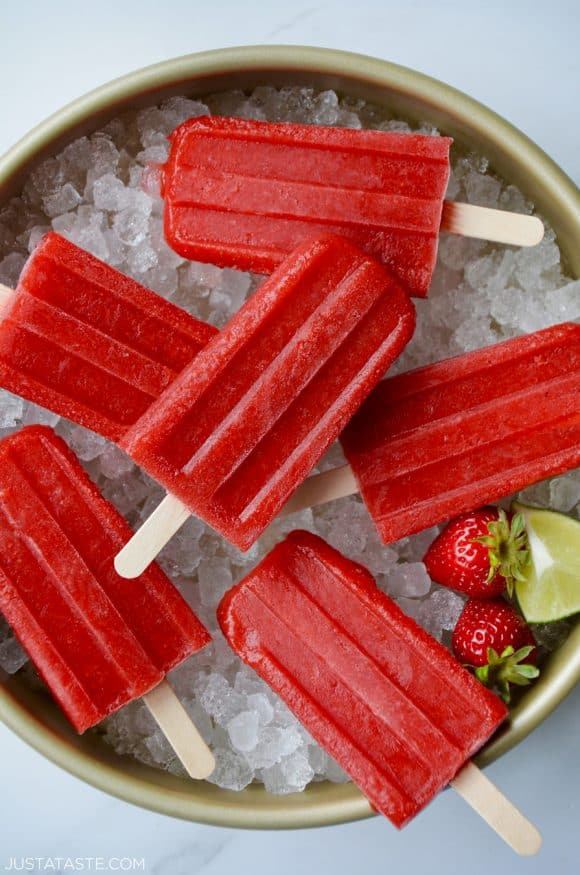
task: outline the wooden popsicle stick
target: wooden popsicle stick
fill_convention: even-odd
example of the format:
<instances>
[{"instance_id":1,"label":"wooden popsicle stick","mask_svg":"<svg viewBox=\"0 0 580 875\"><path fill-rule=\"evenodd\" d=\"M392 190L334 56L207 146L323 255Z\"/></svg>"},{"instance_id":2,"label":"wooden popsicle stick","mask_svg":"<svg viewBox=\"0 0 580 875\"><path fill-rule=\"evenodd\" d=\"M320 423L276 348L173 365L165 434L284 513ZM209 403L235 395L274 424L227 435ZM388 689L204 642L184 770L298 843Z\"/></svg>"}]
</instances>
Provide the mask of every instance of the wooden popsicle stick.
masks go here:
<instances>
[{"instance_id":1,"label":"wooden popsicle stick","mask_svg":"<svg viewBox=\"0 0 580 875\"><path fill-rule=\"evenodd\" d=\"M478 768L474 763L468 762L450 783L453 788L489 825L513 850L522 855L529 856L536 854L541 848L542 837L536 828L499 790Z\"/></svg>"},{"instance_id":2,"label":"wooden popsicle stick","mask_svg":"<svg viewBox=\"0 0 580 875\"><path fill-rule=\"evenodd\" d=\"M132 579L138 577L158 555L165 545L184 523L190 515L188 508L172 495L167 494L151 515L136 532L115 557L114 562L115 569L121 577Z\"/></svg>"},{"instance_id":3,"label":"wooden popsicle stick","mask_svg":"<svg viewBox=\"0 0 580 875\"><path fill-rule=\"evenodd\" d=\"M359 489L353 471L349 465L346 465L309 477L300 485L280 512L279 516L286 516L294 512L326 503L356 493Z\"/></svg>"},{"instance_id":4,"label":"wooden popsicle stick","mask_svg":"<svg viewBox=\"0 0 580 875\"><path fill-rule=\"evenodd\" d=\"M133 579L141 575L172 537L186 521L190 514L188 508L178 499L168 493L149 517L119 552L114 559L115 570L121 577ZM296 511L328 502L358 492L358 487L351 468L347 465L311 477L304 481L281 511L280 515L285 516Z\"/></svg>"},{"instance_id":5,"label":"wooden popsicle stick","mask_svg":"<svg viewBox=\"0 0 580 875\"><path fill-rule=\"evenodd\" d=\"M207 778L213 771L215 767L215 761L213 755L169 683L165 679L158 686L142 697L145 703L166 737L186 771L192 778L201 780Z\"/></svg>"},{"instance_id":6,"label":"wooden popsicle stick","mask_svg":"<svg viewBox=\"0 0 580 875\"><path fill-rule=\"evenodd\" d=\"M463 236L487 240L500 243L526 247L538 244L544 237L544 225L538 217L450 201L444 201L440 230Z\"/></svg>"}]
</instances>

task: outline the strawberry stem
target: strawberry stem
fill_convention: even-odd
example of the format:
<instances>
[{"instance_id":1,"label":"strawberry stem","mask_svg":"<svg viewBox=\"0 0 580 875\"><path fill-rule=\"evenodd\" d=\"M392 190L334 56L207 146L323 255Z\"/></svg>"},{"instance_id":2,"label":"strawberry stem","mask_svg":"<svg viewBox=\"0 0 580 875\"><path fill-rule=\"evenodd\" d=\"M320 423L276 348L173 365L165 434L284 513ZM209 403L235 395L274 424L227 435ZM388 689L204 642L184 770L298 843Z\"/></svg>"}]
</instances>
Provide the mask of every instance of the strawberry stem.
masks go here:
<instances>
[{"instance_id":1,"label":"strawberry stem","mask_svg":"<svg viewBox=\"0 0 580 875\"><path fill-rule=\"evenodd\" d=\"M488 535L474 538L474 542L480 543L488 548L489 562L489 571L486 583L490 583L499 572L505 580L508 596L512 597L515 583L519 580L525 580L525 571L530 559L530 551L523 513L518 512L509 520L505 511L501 507L498 511L498 519L487 522Z\"/></svg>"},{"instance_id":2,"label":"strawberry stem","mask_svg":"<svg viewBox=\"0 0 580 875\"><path fill-rule=\"evenodd\" d=\"M510 702L511 696L510 685L523 686L529 685L532 680L538 677L539 669L534 665L524 662L535 647L527 645L515 651L512 645L508 645L499 655L492 647L487 648L488 664L476 667L471 665L465 667L472 669L477 679L489 688L497 688L500 695L506 704Z\"/></svg>"}]
</instances>

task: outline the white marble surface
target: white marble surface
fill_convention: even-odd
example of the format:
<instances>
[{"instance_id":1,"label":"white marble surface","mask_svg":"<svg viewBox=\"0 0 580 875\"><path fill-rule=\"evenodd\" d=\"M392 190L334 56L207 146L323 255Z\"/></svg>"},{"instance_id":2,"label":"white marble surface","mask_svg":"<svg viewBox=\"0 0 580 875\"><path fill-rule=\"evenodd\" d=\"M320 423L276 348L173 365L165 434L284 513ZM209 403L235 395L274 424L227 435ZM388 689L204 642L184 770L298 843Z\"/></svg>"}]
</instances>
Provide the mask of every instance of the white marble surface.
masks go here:
<instances>
[{"instance_id":1,"label":"white marble surface","mask_svg":"<svg viewBox=\"0 0 580 875\"><path fill-rule=\"evenodd\" d=\"M322 45L367 53L414 67L465 90L514 122L552 155L573 178L580 180L580 118L577 107L580 84L580 59L577 49L580 9L576 0L458 2L454 0L373 0L280 3L255 0L203 3L194 0L123 0L29 2L0 3L0 31L2 35L0 152L51 112L87 90L132 69L187 52L246 43L285 43ZM204 827L154 815L105 796L54 767L0 725L0 872L15 857L145 858L145 871L157 875L221 875L237 871L264 875L303 872L327 875L354 871L424 873L556 873L574 875L580 871L577 829L580 813L580 749L578 745L580 693L577 689L552 717L527 740L490 769L490 775L541 828L546 842L538 858L517 860L450 791L441 796L401 834L379 819L328 829L282 833L246 832Z\"/></svg>"}]
</instances>

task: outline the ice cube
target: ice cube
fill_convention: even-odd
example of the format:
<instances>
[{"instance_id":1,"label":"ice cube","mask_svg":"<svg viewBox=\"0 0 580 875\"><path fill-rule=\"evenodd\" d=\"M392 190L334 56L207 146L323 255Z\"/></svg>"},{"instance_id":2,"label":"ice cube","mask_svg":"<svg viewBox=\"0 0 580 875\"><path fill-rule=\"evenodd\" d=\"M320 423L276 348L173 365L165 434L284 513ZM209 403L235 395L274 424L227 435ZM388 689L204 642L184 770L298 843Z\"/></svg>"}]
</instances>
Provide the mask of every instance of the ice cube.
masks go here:
<instances>
[{"instance_id":1,"label":"ice cube","mask_svg":"<svg viewBox=\"0 0 580 875\"><path fill-rule=\"evenodd\" d=\"M52 228L48 225L35 225L30 230L27 246L29 253L32 253L40 241Z\"/></svg>"},{"instance_id":2,"label":"ice cube","mask_svg":"<svg viewBox=\"0 0 580 875\"><path fill-rule=\"evenodd\" d=\"M473 289L479 289L486 285L494 276L496 271L497 261L492 255L486 255L475 259L468 264L465 269L465 277Z\"/></svg>"},{"instance_id":3,"label":"ice cube","mask_svg":"<svg viewBox=\"0 0 580 875\"><path fill-rule=\"evenodd\" d=\"M438 640L442 639L444 631L450 631L454 629L465 604L465 598L452 590L444 588L436 588L429 597L422 602L417 619L426 630Z\"/></svg>"},{"instance_id":4,"label":"ice cube","mask_svg":"<svg viewBox=\"0 0 580 875\"><path fill-rule=\"evenodd\" d=\"M199 101L179 96L175 96L169 98L162 103L160 109L166 120L170 130L172 130L179 125L190 118L197 117L209 114L209 110L206 104Z\"/></svg>"},{"instance_id":5,"label":"ice cube","mask_svg":"<svg viewBox=\"0 0 580 875\"><path fill-rule=\"evenodd\" d=\"M310 763L307 749L297 751L291 755L282 759L280 763L262 770L261 775L265 786L268 791L275 794L284 794L302 791L314 776L314 770Z\"/></svg>"},{"instance_id":6,"label":"ice cube","mask_svg":"<svg viewBox=\"0 0 580 875\"><path fill-rule=\"evenodd\" d=\"M508 185L502 192L499 199L499 205L501 209L524 214L530 214L533 209L532 203L526 199L516 186L512 185Z\"/></svg>"},{"instance_id":7,"label":"ice cube","mask_svg":"<svg viewBox=\"0 0 580 875\"><path fill-rule=\"evenodd\" d=\"M115 214L113 221L113 229L121 241L129 246L136 246L144 240L146 236L148 228L148 213L138 209L127 208Z\"/></svg>"},{"instance_id":8,"label":"ice cube","mask_svg":"<svg viewBox=\"0 0 580 875\"><path fill-rule=\"evenodd\" d=\"M52 220L51 225L52 229L56 232L67 236L74 229L76 222L76 217L74 212L70 212L56 217Z\"/></svg>"},{"instance_id":9,"label":"ice cube","mask_svg":"<svg viewBox=\"0 0 580 875\"><path fill-rule=\"evenodd\" d=\"M478 253L484 244L481 241L454 235L448 234L441 237L438 256L443 264L455 270L463 269Z\"/></svg>"},{"instance_id":10,"label":"ice cube","mask_svg":"<svg viewBox=\"0 0 580 875\"><path fill-rule=\"evenodd\" d=\"M233 581L230 566L220 558L208 560L202 560L199 564L197 572L200 596L202 604L215 608L224 595L232 585Z\"/></svg>"},{"instance_id":11,"label":"ice cube","mask_svg":"<svg viewBox=\"0 0 580 875\"><path fill-rule=\"evenodd\" d=\"M116 170L119 162L120 155L119 151L110 137L102 132L97 132L91 137L90 144L90 163L89 168L98 171L102 174Z\"/></svg>"},{"instance_id":12,"label":"ice cube","mask_svg":"<svg viewBox=\"0 0 580 875\"><path fill-rule=\"evenodd\" d=\"M235 749L244 752L253 750L258 742L260 722L258 713L254 711L241 711L227 723L227 730L231 741Z\"/></svg>"},{"instance_id":13,"label":"ice cube","mask_svg":"<svg viewBox=\"0 0 580 875\"><path fill-rule=\"evenodd\" d=\"M485 173L481 173L477 171L470 171L464 182L468 200L471 203L486 207L497 208L501 189L501 182L497 179Z\"/></svg>"},{"instance_id":14,"label":"ice cube","mask_svg":"<svg viewBox=\"0 0 580 875\"><path fill-rule=\"evenodd\" d=\"M285 776L282 771L280 764L275 764L261 770L260 776L265 788L269 793L276 794L283 794L290 791L287 788L287 781Z\"/></svg>"},{"instance_id":15,"label":"ice cube","mask_svg":"<svg viewBox=\"0 0 580 875\"><path fill-rule=\"evenodd\" d=\"M249 697L255 694L261 694L264 687L264 682L250 669L243 665L235 676L234 687L236 691Z\"/></svg>"},{"instance_id":16,"label":"ice cube","mask_svg":"<svg viewBox=\"0 0 580 875\"><path fill-rule=\"evenodd\" d=\"M106 260L108 264L114 267L119 267L124 265L126 252L126 248L115 232L110 229L105 229L102 234L107 251Z\"/></svg>"},{"instance_id":17,"label":"ice cube","mask_svg":"<svg viewBox=\"0 0 580 875\"><path fill-rule=\"evenodd\" d=\"M281 772L286 780L288 792L301 792L314 776L314 772L308 758L307 751L301 749L286 757L280 763Z\"/></svg>"},{"instance_id":18,"label":"ice cube","mask_svg":"<svg viewBox=\"0 0 580 875\"><path fill-rule=\"evenodd\" d=\"M60 418L59 415L30 402L25 405L24 413L22 419L22 425L25 426L33 424L40 424L55 427ZM4 395L0 401L1 406Z\"/></svg>"},{"instance_id":19,"label":"ice cube","mask_svg":"<svg viewBox=\"0 0 580 875\"><path fill-rule=\"evenodd\" d=\"M43 201L44 209L47 215L52 218L75 209L78 205L82 203L82 197L72 184L66 183L61 189L44 197Z\"/></svg>"},{"instance_id":20,"label":"ice cube","mask_svg":"<svg viewBox=\"0 0 580 875\"><path fill-rule=\"evenodd\" d=\"M200 703L215 721L222 726L227 726L232 719L245 708L246 702L245 697L232 689L226 679L220 674L212 673L205 688L199 697Z\"/></svg>"},{"instance_id":21,"label":"ice cube","mask_svg":"<svg viewBox=\"0 0 580 875\"><path fill-rule=\"evenodd\" d=\"M557 478L551 481L549 486L550 494L550 506L556 510L564 512L571 512L580 501L580 472L572 472L571 474Z\"/></svg>"},{"instance_id":22,"label":"ice cube","mask_svg":"<svg viewBox=\"0 0 580 875\"><path fill-rule=\"evenodd\" d=\"M24 409L24 401L19 397L7 392L3 392L0 401L0 428L11 428L17 425L23 417Z\"/></svg>"},{"instance_id":23,"label":"ice cube","mask_svg":"<svg viewBox=\"0 0 580 875\"><path fill-rule=\"evenodd\" d=\"M404 597L397 597L395 600L398 605L406 615L418 621L423 610L421 600Z\"/></svg>"},{"instance_id":24,"label":"ice cube","mask_svg":"<svg viewBox=\"0 0 580 875\"><path fill-rule=\"evenodd\" d=\"M0 666L7 674L14 674L22 668L28 661L28 656L27 654L6 623L2 620L2 628L0 628Z\"/></svg>"},{"instance_id":25,"label":"ice cube","mask_svg":"<svg viewBox=\"0 0 580 875\"><path fill-rule=\"evenodd\" d=\"M106 440L101 436L89 430L79 427L72 429L68 440L69 446L82 461L90 461L98 457L104 451L107 444Z\"/></svg>"},{"instance_id":26,"label":"ice cube","mask_svg":"<svg viewBox=\"0 0 580 875\"><path fill-rule=\"evenodd\" d=\"M158 255L145 239L144 241L136 246L131 248L127 256L127 262L129 269L133 275L139 275L151 270L158 264ZM151 287L156 284L158 277L150 273L148 279ZM174 290L171 287L170 291Z\"/></svg>"},{"instance_id":27,"label":"ice cube","mask_svg":"<svg viewBox=\"0 0 580 875\"><path fill-rule=\"evenodd\" d=\"M150 762L166 769L175 758L175 753L169 742L161 729L157 728L155 732L149 736L144 740L143 745L150 757L144 756L145 762Z\"/></svg>"},{"instance_id":28,"label":"ice cube","mask_svg":"<svg viewBox=\"0 0 580 875\"><path fill-rule=\"evenodd\" d=\"M16 288L19 277L26 260L25 255L15 252L8 255L0 261L0 283L12 288Z\"/></svg>"},{"instance_id":29,"label":"ice cube","mask_svg":"<svg viewBox=\"0 0 580 875\"><path fill-rule=\"evenodd\" d=\"M86 178L86 171L91 167L93 159L90 141L87 137L83 137L74 141L65 147L58 157L63 174L70 179L77 181Z\"/></svg>"},{"instance_id":30,"label":"ice cube","mask_svg":"<svg viewBox=\"0 0 580 875\"><path fill-rule=\"evenodd\" d=\"M402 563L394 567L387 575L389 593L393 596L403 596L409 598L420 598L428 593L431 586L431 582L425 566L422 562L417 562L413 563Z\"/></svg>"},{"instance_id":31,"label":"ice cube","mask_svg":"<svg viewBox=\"0 0 580 875\"><path fill-rule=\"evenodd\" d=\"M551 498L550 495L550 481L542 481L539 483L533 484L518 493L518 500L525 504L529 504L533 506L546 507L550 505Z\"/></svg>"},{"instance_id":32,"label":"ice cube","mask_svg":"<svg viewBox=\"0 0 580 875\"><path fill-rule=\"evenodd\" d=\"M246 753L247 760L252 768L268 768L281 761L283 757L292 753L299 748L302 743L302 739L296 726L280 727L269 725L264 728L260 735L260 739L255 747Z\"/></svg>"},{"instance_id":33,"label":"ice cube","mask_svg":"<svg viewBox=\"0 0 580 875\"><path fill-rule=\"evenodd\" d=\"M30 181L39 194L42 196L50 195L58 191L64 183L65 179L64 171L61 162L55 158L49 158L33 170L30 176Z\"/></svg>"},{"instance_id":34,"label":"ice cube","mask_svg":"<svg viewBox=\"0 0 580 875\"><path fill-rule=\"evenodd\" d=\"M170 297L177 288L177 271L173 267L158 265L151 268L141 276L141 280L146 286L164 297Z\"/></svg>"},{"instance_id":35,"label":"ice cube","mask_svg":"<svg viewBox=\"0 0 580 875\"><path fill-rule=\"evenodd\" d=\"M399 552L401 556L411 562L418 562L422 560L427 550L439 532L439 527L435 526L421 531L416 534L404 539L404 542L400 542Z\"/></svg>"},{"instance_id":36,"label":"ice cube","mask_svg":"<svg viewBox=\"0 0 580 875\"><path fill-rule=\"evenodd\" d=\"M212 774L208 779L212 783L216 784L224 789L239 791L244 789L253 779L254 775L254 771L248 764L244 756L236 753L232 750L223 749L215 751L216 766Z\"/></svg>"},{"instance_id":37,"label":"ice cube","mask_svg":"<svg viewBox=\"0 0 580 875\"><path fill-rule=\"evenodd\" d=\"M60 232L79 247L88 251L103 261L107 260L109 252L103 232L104 228L103 214L98 211L87 215L82 212L84 205L78 208L76 215L69 213L63 214L67 222L70 216L75 216L69 228L57 228Z\"/></svg>"},{"instance_id":38,"label":"ice cube","mask_svg":"<svg viewBox=\"0 0 580 875\"><path fill-rule=\"evenodd\" d=\"M568 283L560 288L549 291L544 298L544 302L550 322L561 322L568 321L577 322L580 318L580 279L575 281Z\"/></svg>"},{"instance_id":39,"label":"ice cube","mask_svg":"<svg viewBox=\"0 0 580 875\"><path fill-rule=\"evenodd\" d=\"M274 714L274 708L266 695L262 693L253 693L248 695L247 702L249 708L257 714L259 721L262 726L268 725L273 720Z\"/></svg>"},{"instance_id":40,"label":"ice cube","mask_svg":"<svg viewBox=\"0 0 580 875\"><path fill-rule=\"evenodd\" d=\"M338 95L333 91L329 90L320 93L316 99L313 120L315 124L322 125L336 125L339 116L338 105Z\"/></svg>"},{"instance_id":41,"label":"ice cube","mask_svg":"<svg viewBox=\"0 0 580 875\"><path fill-rule=\"evenodd\" d=\"M319 774L324 774L326 770L328 762L328 756L322 748L316 744L312 744L307 747L309 761L314 773Z\"/></svg>"},{"instance_id":42,"label":"ice cube","mask_svg":"<svg viewBox=\"0 0 580 875\"><path fill-rule=\"evenodd\" d=\"M401 120L394 119L390 119L379 124L379 129L382 130L394 133L411 133L411 129L410 125L406 122Z\"/></svg>"},{"instance_id":43,"label":"ice cube","mask_svg":"<svg viewBox=\"0 0 580 875\"><path fill-rule=\"evenodd\" d=\"M351 780L345 771L330 757L328 757L328 761L326 769L326 776L332 783L346 783Z\"/></svg>"},{"instance_id":44,"label":"ice cube","mask_svg":"<svg viewBox=\"0 0 580 875\"><path fill-rule=\"evenodd\" d=\"M200 696L200 702L209 715L213 716L219 708L222 700L229 692L231 688L226 679L221 675L213 673L205 679L205 685Z\"/></svg>"},{"instance_id":45,"label":"ice cube","mask_svg":"<svg viewBox=\"0 0 580 875\"><path fill-rule=\"evenodd\" d=\"M108 444L100 455L100 468L103 475L109 479L113 479L121 477L133 469L133 462L123 451L113 444Z\"/></svg>"},{"instance_id":46,"label":"ice cube","mask_svg":"<svg viewBox=\"0 0 580 875\"><path fill-rule=\"evenodd\" d=\"M541 279L543 273L560 262L560 252L552 235L546 234L541 243L535 246L522 248L517 251L516 258L516 267L515 274L522 288L527 291L544 291L544 286Z\"/></svg>"},{"instance_id":47,"label":"ice cube","mask_svg":"<svg viewBox=\"0 0 580 875\"><path fill-rule=\"evenodd\" d=\"M102 210L119 212L129 206L131 202L130 193L121 180L116 177L113 173L106 173L94 182L93 189L93 200L96 207Z\"/></svg>"}]
</instances>

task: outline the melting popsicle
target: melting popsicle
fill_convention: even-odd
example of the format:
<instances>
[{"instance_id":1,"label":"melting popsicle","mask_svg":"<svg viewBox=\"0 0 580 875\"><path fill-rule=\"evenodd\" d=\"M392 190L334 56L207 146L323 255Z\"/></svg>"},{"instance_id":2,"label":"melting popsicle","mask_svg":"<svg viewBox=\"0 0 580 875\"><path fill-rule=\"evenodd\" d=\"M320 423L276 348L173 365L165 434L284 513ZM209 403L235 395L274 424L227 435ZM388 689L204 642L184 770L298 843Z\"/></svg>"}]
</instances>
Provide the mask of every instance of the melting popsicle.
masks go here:
<instances>
[{"instance_id":1,"label":"melting popsicle","mask_svg":"<svg viewBox=\"0 0 580 875\"><path fill-rule=\"evenodd\" d=\"M414 326L414 307L396 280L379 264L343 238L327 236L303 243L257 291L123 439L121 446L178 499L177 510L185 506L242 549L248 549L307 475L411 337ZM145 526L127 548L139 564L152 558ZM120 573L132 575L120 556L115 563Z\"/></svg>"},{"instance_id":2,"label":"melting popsicle","mask_svg":"<svg viewBox=\"0 0 580 875\"><path fill-rule=\"evenodd\" d=\"M277 692L312 735L353 778L376 810L388 817L398 827L402 827L447 785L504 720L508 712L504 704L461 666L448 652L377 588L370 573L309 532L294 531L271 551L255 570L226 594L218 608L219 623L232 649ZM497 797L484 816L497 817L506 800L496 791ZM538 840L534 829L528 823L527 850ZM501 826L509 832L509 816Z\"/></svg>"},{"instance_id":3,"label":"melting popsicle","mask_svg":"<svg viewBox=\"0 0 580 875\"><path fill-rule=\"evenodd\" d=\"M290 500L284 512L324 502L359 490L383 540L388 543L505 496L548 477L557 476L580 465L580 325L565 323L386 379L379 384L344 431L340 439L350 466L309 478Z\"/></svg>"},{"instance_id":4,"label":"melting popsicle","mask_svg":"<svg viewBox=\"0 0 580 875\"><path fill-rule=\"evenodd\" d=\"M117 576L113 566L113 556L132 533L125 521L101 495L60 437L44 426L30 426L0 442L0 608L72 725L80 734L137 697L143 698L168 734L186 768L197 777L204 777L212 771L213 759L165 679L166 673L211 641L207 631L160 568L154 564L142 576L138 587Z\"/></svg>"},{"instance_id":5,"label":"melting popsicle","mask_svg":"<svg viewBox=\"0 0 580 875\"><path fill-rule=\"evenodd\" d=\"M180 309L52 231L42 239L27 262L15 291L9 292L2 309L0 327L0 386L116 441L145 411L151 403L217 332L215 328L191 317Z\"/></svg>"},{"instance_id":6,"label":"melting popsicle","mask_svg":"<svg viewBox=\"0 0 580 875\"><path fill-rule=\"evenodd\" d=\"M449 175L450 138L427 136L204 116L186 121L171 134L171 152L162 174L165 234L168 244L187 258L269 274L303 240L321 233L338 233L387 265L412 295L426 297L435 263L439 229L523 245L537 244L543 235L543 225L537 218L443 201Z\"/></svg>"}]
</instances>

